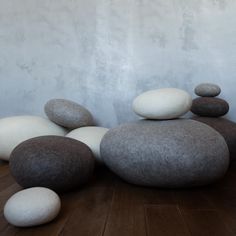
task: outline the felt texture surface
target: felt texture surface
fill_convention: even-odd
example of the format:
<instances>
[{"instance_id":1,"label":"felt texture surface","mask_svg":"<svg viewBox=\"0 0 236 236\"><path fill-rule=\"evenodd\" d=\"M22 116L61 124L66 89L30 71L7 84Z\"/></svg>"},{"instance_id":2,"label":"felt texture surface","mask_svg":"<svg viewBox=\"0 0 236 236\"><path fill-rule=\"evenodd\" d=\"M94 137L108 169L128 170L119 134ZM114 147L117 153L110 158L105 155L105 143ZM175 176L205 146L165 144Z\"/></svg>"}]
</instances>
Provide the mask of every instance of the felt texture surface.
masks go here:
<instances>
[{"instance_id":1,"label":"felt texture surface","mask_svg":"<svg viewBox=\"0 0 236 236\"><path fill-rule=\"evenodd\" d=\"M192 118L197 121L202 122L210 126L219 132L225 139L228 146L230 152L230 156L231 160L236 160L236 123L224 118L223 118L202 117L196 116Z\"/></svg>"},{"instance_id":2,"label":"felt texture surface","mask_svg":"<svg viewBox=\"0 0 236 236\"><path fill-rule=\"evenodd\" d=\"M25 188L34 187L44 187L49 188L58 192L65 192L74 189L87 182L93 173L94 165L94 158L91 151L88 146L76 140L70 138L55 136L43 136L35 138L26 141L17 146L13 151L10 157L10 170L13 176L18 183Z\"/></svg>"},{"instance_id":3,"label":"felt texture surface","mask_svg":"<svg viewBox=\"0 0 236 236\"><path fill-rule=\"evenodd\" d=\"M201 83L203 84L199 84L195 89L195 94L202 97L214 97L218 96L221 92L221 88L218 85L209 83Z\"/></svg>"},{"instance_id":4,"label":"felt texture surface","mask_svg":"<svg viewBox=\"0 0 236 236\"><path fill-rule=\"evenodd\" d=\"M94 124L92 115L91 114L87 109L80 105L72 101L63 99L54 99L50 100L46 103L44 108L45 112L49 119L57 124L70 129L73 129L85 126L90 126Z\"/></svg>"},{"instance_id":5,"label":"felt texture surface","mask_svg":"<svg viewBox=\"0 0 236 236\"><path fill-rule=\"evenodd\" d=\"M200 116L209 117L218 117L223 116L227 114L229 110L229 104L224 100L219 98L201 97L193 100L192 106L191 109L192 113L193 113Z\"/></svg>"},{"instance_id":6,"label":"felt texture surface","mask_svg":"<svg viewBox=\"0 0 236 236\"><path fill-rule=\"evenodd\" d=\"M122 178L131 183L139 185L175 188L180 187L188 187L204 185L214 182L223 176L228 169L229 161L229 153L227 145L223 137L216 131L210 127L202 123L192 120L179 119L179 120L160 121L142 120L135 122L121 125L108 131L101 142L101 154L104 161L109 168Z\"/></svg>"}]
</instances>

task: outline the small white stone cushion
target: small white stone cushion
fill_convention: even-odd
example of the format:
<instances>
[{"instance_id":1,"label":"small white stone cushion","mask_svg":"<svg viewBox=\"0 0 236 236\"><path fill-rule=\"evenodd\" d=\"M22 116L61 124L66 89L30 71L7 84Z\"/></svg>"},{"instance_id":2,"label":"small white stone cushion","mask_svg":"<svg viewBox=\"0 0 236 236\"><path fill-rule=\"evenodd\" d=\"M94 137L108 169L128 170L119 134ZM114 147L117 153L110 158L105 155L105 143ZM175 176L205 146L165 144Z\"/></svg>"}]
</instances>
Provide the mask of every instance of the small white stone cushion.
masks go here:
<instances>
[{"instance_id":1,"label":"small white stone cushion","mask_svg":"<svg viewBox=\"0 0 236 236\"><path fill-rule=\"evenodd\" d=\"M9 199L5 205L4 210L4 215L7 221L11 224L15 226L22 227L26 227L35 226L47 223L53 220L58 214L60 210L61 206L61 202L59 197L56 193L51 190L47 188L39 187L35 187L20 191L15 194Z\"/></svg>"},{"instance_id":2,"label":"small white stone cushion","mask_svg":"<svg viewBox=\"0 0 236 236\"><path fill-rule=\"evenodd\" d=\"M164 120L169 119L173 119L178 118L186 113L190 110L192 103L192 99L190 94L183 90L178 89L174 88L165 88L163 89L151 90L143 93L134 99L133 104L133 109L136 114L145 118L150 119Z\"/></svg>"},{"instance_id":3,"label":"small white stone cushion","mask_svg":"<svg viewBox=\"0 0 236 236\"><path fill-rule=\"evenodd\" d=\"M54 135L63 136L67 133L65 129L55 124L47 119L35 116L16 116L0 119L0 159L8 161L11 153L16 146L25 140L39 136L50 135Z\"/></svg>"},{"instance_id":4,"label":"small white stone cushion","mask_svg":"<svg viewBox=\"0 0 236 236\"><path fill-rule=\"evenodd\" d=\"M91 127L84 127L76 129L67 134L66 137L69 137L77 140L87 145L92 151L94 155L94 156L98 162L103 162L100 153L100 144L103 137L109 129L101 127L89 126Z\"/></svg>"}]
</instances>

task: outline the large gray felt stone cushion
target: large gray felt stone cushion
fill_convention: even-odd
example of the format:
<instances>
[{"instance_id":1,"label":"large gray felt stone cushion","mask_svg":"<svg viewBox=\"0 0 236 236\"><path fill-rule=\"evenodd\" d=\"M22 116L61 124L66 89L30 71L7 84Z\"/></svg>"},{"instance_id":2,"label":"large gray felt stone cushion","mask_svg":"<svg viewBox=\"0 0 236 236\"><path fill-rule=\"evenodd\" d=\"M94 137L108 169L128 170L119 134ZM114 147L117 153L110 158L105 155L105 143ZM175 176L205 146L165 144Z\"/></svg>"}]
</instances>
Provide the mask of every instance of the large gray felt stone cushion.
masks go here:
<instances>
[{"instance_id":1,"label":"large gray felt stone cushion","mask_svg":"<svg viewBox=\"0 0 236 236\"><path fill-rule=\"evenodd\" d=\"M219 98L201 97L203 98L198 98L194 99L192 105L191 109L192 113L193 113L200 116L211 117L218 117L223 116L227 114L229 110L229 104L224 100Z\"/></svg>"},{"instance_id":2,"label":"large gray felt stone cushion","mask_svg":"<svg viewBox=\"0 0 236 236\"><path fill-rule=\"evenodd\" d=\"M223 137L216 131L210 127L202 123L192 120L178 119L180 120L160 121L143 120L136 122L124 124L107 132L102 141L101 146L101 152L103 160L110 169L122 178L127 181L134 184L146 186L173 187L188 187L205 185L215 181L222 177L228 169L229 161L229 153L227 145Z\"/></svg>"},{"instance_id":3,"label":"large gray felt stone cushion","mask_svg":"<svg viewBox=\"0 0 236 236\"><path fill-rule=\"evenodd\" d=\"M231 160L236 160L236 123L231 121L224 118L219 118L205 117L201 117L195 116L197 117L193 117L193 119L204 123L210 126L219 132L225 139L228 146L230 152L230 156Z\"/></svg>"},{"instance_id":4,"label":"large gray felt stone cushion","mask_svg":"<svg viewBox=\"0 0 236 236\"><path fill-rule=\"evenodd\" d=\"M55 136L42 136L36 138L30 139L18 145L13 151L10 157L10 170L17 183L26 188L33 187L44 187L52 189L58 192L65 192L74 189L87 182L93 173L94 165L94 158L91 151L88 146L76 140L70 138Z\"/></svg>"},{"instance_id":5,"label":"large gray felt stone cushion","mask_svg":"<svg viewBox=\"0 0 236 236\"><path fill-rule=\"evenodd\" d=\"M221 93L221 89L218 85L210 83L201 83L203 84L199 84L195 89L195 94L202 97L213 97L217 96Z\"/></svg>"},{"instance_id":6,"label":"large gray felt stone cushion","mask_svg":"<svg viewBox=\"0 0 236 236\"><path fill-rule=\"evenodd\" d=\"M57 124L70 129L73 129L86 126L90 126L94 125L93 118L91 114L87 109L80 105L72 101L63 99L52 99L47 102L44 108L45 112L49 119Z\"/></svg>"}]
</instances>

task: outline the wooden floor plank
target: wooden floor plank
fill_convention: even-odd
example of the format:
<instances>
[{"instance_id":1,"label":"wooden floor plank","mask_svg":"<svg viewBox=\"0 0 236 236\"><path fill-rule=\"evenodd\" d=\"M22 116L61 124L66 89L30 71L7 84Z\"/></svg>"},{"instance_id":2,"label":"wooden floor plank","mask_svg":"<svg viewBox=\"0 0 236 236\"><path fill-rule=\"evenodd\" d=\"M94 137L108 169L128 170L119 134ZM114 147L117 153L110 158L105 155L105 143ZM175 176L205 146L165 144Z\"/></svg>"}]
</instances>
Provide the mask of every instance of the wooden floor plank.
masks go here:
<instances>
[{"instance_id":1,"label":"wooden floor plank","mask_svg":"<svg viewBox=\"0 0 236 236\"><path fill-rule=\"evenodd\" d=\"M110 213L107 222L106 227L104 232L104 236L146 236L145 211L142 196L140 193L141 188L137 188L134 186L124 183L120 181L120 182L116 184ZM144 190L142 187L142 191Z\"/></svg>"},{"instance_id":2,"label":"wooden floor plank","mask_svg":"<svg viewBox=\"0 0 236 236\"><path fill-rule=\"evenodd\" d=\"M60 196L62 201L62 207L61 212L57 218L51 223L41 226L29 228L19 228L9 225L4 218L3 213L3 207L9 197L22 188L16 183L9 173L8 164L4 162L0 167L0 236L58 236L71 236L75 235L88 236L118 236L137 236L158 235L162 236L169 235L194 235L203 236L207 235L216 236L227 236L236 235L236 163L232 164L225 178L210 186L198 188L181 190L171 190L156 188L150 188L140 187L126 183L105 168L100 168L95 171L94 177L88 184L74 192L64 194Z\"/></svg>"},{"instance_id":3,"label":"wooden floor plank","mask_svg":"<svg viewBox=\"0 0 236 236\"><path fill-rule=\"evenodd\" d=\"M113 195L113 188L90 188L92 189L85 190L81 192L77 199L77 203L72 213L68 219L60 235L67 236L73 236L73 235L77 236L80 231L80 235L87 236L99 236L103 234L104 229L106 222L110 209L111 204Z\"/></svg>"},{"instance_id":4,"label":"wooden floor plank","mask_svg":"<svg viewBox=\"0 0 236 236\"><path fill-rule=\"evenodd\" d=\"M179 190L175 190L174 195L176 204L182 209L207 209L211 210L215 209L215 207L213 203L207 198L205 196L200 190L199 188L195 189Z\"/></svg>"},{"instance_id":5,"label":"wooden floor plank","mask_svg":"<svg viewBox=\"0 0 236 236\"><path fill-rule=\"evenodd\" d=\"M8 223L5 219L2 211L0 214L0 236L2 231L3 233L7 228L8 227Z\"/></svg>"},{"instance_id":6,"label":"wooden floor plank","mask_svg":"<svg viewBox=\"0 0 236 236\"><path fill-rule=\"evenodd\" d=\"M6 175L9 175L9 168L8 164L3 164L5 165L0 165L0 178Z\"/></svg>"},{"instance_id":7,"label":"wooden floor plank","mask_svg":"<svg viewBox=\"0 0 236 236\"><path fill-rule=\"evenodd\" d=\"M9 223L3 232L2 231L0 235L3 236L15 236L19 229L19 228L11 226Z\"/></svg>"},{"instance_id":8,"label":"wooden floor plank","mask_svg":"<svg viewBox=\"0 0 236 236\"><path fill-rule=\"evenodd\" d=\"M183 221L182 215L181 215L177 206L172 205L148 206L148 205L144 208L146 209L147 225L148 236L158 236L156 235L164 236L190 236L190 234L184 220Z\"/></svg>"},{"instance_id":9,"label":"wooden floor plank","mask_svg":"<svg viewBox=\"0 0 236 236\"><path fill-rule=\"evenodd\" d=\"M129 193L132 197L133 195L136 202L141 203L147 205L160 205L162 204L167 205L176 204L176 199L173 190L154 187L146 187L130 184L120 179L116 179L116 183L115 183L117 191L129 192Z\"/></svg>"},{"instance_id":10,"label":"wooden floor plank","mask_svg":"<svg viewBox=\"0 0 236 236\"><path fill-rule=\"evenodd\" d=\"M0 178L0 191L1 191L7 188L13 184L15 183L15 181L13 177L9 174L9 173L5 175Z\"/></svg>"},{"instance_id":11,"label":"wooden floor plank","mask_svg":"<svg viewBox=\"0 0 236 236\"><path fill-rule=\"evenodd\" d=\"M21 188L17 183L14 183L8 186L4 189L1 191L0 192L0 211L1 213L7 200L15 193L21 190L22 190L22 186Z\"/></svg>"},{"instance_id":12,"label":"wooden floor plank","mask_svg":"<svg viewBox=\"0 0 236 236\"><path fill-rule=\"evenodd\" d=\"M222 188L221 186L220 191L218 188L209 190L208 191L204 191L205 196L213 203L218 212L221 219L234 234L236 235L236 181L235 183L235 187L234 189L230 188Z\"/></svg>"},{"instance_id":13,"label":"wooden floor plank","mask_svg":"<svg viewBox=\"0 0 236 236\"><path fill-rule=\"evenodd\" d=\"M70 193L64 194L60 196L61 198L62 206L61 211L57 218L53 221L45 225L34 227L23 229L25 228L19 228L17 233L14 235L21 236L39 236L43 235L48 236L55 236L60 234L64 227L68 219L73 212L76 207L77 203L77 200L80 196L80 191L76 191Z\"/></svg>"},{"instance_id":14,"label":"wooden floor plank","mask_svg":"<svg viewBox=\"0 0 236 236\"><path fill-rule=\"evenodd\" d=\"M184 209L186 210L181 210L181 212L188 227L190 231L192 236L233 236L234 234L228 229L224 223L220 218L218 212L215 210L190 210Z\"/></svg>"}]
</instances>

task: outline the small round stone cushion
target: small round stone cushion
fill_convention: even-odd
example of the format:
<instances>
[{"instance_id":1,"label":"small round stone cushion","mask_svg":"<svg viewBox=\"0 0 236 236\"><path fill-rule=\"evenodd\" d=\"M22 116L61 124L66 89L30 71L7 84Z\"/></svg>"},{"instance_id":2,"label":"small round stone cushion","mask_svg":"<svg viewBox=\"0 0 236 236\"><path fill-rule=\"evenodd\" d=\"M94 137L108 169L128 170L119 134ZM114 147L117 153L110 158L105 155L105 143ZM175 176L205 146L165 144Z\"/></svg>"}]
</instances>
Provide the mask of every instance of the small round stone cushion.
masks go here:
<instances>
[{"instance_id":1,"label":"small round stone cushion","mask_svg":"<svg viewBox=\"0 0 236 236\"><path fill-rule=\"evenodd\" d=\"M218 85L210 83L203 83L199 85L195 88L195 94L202 97L214 97L218 96L221 92L221 88Z\"/></svg>"},{"instance_id":2,"label":"small round stone cushion","mask_svg":"<svg viewBox=\"0 0 236 236\"><path fill-rule=\"evenodd\" d=\"M39 187L32 187L34 188L29 188L18 192L11 196L7 202L4 207L4 215L7 221L11 224L18 227L29 227L41 225L49 222L53 220L57 216L60 211L61 206L61 202L59 197L56 193L51 190L47 188Z\"/></svg>"},{"instance_id":3,"label":"small round stone cushion","mask_svg":"<svg viewBox=\"0 0 236 236\"><path fill-rule=\"evenodd\" d=\"M85 126L90 126L94 124L92 115L91 114L86 108L72 101L64 99L51 99L51 100L47 102L44 108L46 114L50 120L57 124L70 129L73 129Z\"/></svg>"}]
</instances>

